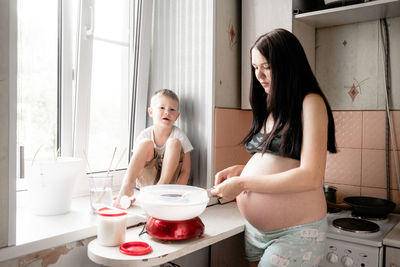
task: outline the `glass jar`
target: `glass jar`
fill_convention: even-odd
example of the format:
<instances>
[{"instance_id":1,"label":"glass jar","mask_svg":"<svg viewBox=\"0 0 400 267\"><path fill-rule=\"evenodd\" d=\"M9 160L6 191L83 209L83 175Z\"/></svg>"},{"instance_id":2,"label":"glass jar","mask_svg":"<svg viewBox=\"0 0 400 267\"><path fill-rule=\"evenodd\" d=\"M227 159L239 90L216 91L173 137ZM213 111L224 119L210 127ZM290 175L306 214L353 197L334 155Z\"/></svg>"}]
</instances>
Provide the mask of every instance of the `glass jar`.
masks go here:
<instances>
[{"instance_id":1,"label":"glass jar","mask_svg":"<svg viewBox=\"0 0 400 267\"><path fill-rule=\"evenodd\" d=\"M105 207L98 209L97 214L99 215L98 219L97 238L99 243L104 246L119 246L125 242L125 238L127 217L127 212L122 209Z\"/></svg>"}]
</instances>

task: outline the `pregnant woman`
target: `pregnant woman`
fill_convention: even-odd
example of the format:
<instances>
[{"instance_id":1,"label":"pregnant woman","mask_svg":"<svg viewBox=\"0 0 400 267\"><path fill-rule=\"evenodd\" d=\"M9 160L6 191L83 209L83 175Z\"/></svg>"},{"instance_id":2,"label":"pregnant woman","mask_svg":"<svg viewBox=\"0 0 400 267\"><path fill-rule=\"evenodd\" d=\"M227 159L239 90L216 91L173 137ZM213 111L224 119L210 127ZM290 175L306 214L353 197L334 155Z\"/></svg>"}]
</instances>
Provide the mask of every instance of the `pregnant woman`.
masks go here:
<instances>
[{"instance_id":1,"label":"pregnant woman","mask_svg":"<svg viewBox=\"0 0 400 267\"><path fill-rule=\"evenodd\" d=\"M325 171L327 150L336 154L334 121L330 107L312 72L301 44L293 34L283 29L277 29L259 37L250 50L251 67L250 102L252 107L253 119L249 132L242 142L246 147L247 151L253 155L246 165L236 165L216 173L215 187L211 193L220 197L231 199L236 198L239 209L246 219L245 232L245 244L246 256L250 266L316 266L323 255L327 228L326 215L326 203L323 190L323 179Z\"/></svg>"}]
</instances>

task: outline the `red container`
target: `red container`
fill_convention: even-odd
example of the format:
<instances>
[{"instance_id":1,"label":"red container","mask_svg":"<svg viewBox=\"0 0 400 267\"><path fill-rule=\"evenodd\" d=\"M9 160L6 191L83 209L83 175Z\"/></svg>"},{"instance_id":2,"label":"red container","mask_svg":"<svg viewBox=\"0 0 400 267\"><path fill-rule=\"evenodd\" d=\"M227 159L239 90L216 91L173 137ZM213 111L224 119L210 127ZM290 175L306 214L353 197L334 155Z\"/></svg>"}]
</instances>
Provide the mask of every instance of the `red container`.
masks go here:
<instances>
[{"instance_id":1,"label":"red container","mask_svg":"<svg viewBox=\"0 0 400 267\"><path fill-rule=\"evenodd\" d=\"M146 224L146 233L155 238L163 240L179 240L188 239L201 236L204 232L204 225L199 217L196 217L192 219L181 221L173 221L161 220L153 217L149 217Z\"/></svg>"}]
</instances>

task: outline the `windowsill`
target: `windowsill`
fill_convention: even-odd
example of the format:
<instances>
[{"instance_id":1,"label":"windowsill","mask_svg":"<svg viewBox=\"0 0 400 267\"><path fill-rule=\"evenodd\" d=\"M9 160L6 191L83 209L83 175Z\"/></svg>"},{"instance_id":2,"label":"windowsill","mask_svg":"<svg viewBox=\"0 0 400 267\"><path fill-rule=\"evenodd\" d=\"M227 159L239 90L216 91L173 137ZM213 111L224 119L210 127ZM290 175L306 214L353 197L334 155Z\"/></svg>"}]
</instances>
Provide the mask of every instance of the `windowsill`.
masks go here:
<instances>
[{"instance_id":1,"label":"windowsill","mask_svg":"<svg viewBox=\"0 0 400 267\"><path fill-rule=\"evenodd\" d=\"M28 206L27 191L17 193L18 203L23 203L17 207L16 241L16 245L11 247L0 248L0 257L1 261L5 261L47 249L56 247L87 238L96 237L97 231L97 219L96 215L91 213L90 209L88 196L72 198L70 212L62 215L48 216L41 216L32 214L29 210ZM138 206L134 206L128 209L129 213L127 217L127 227L131 227L146 221L144 211ZM213 205L220 202L215 198L211 198L208 205ZM134 216L135 213L141 216Z\"/></svg>"},{"instance_id":2,"label":"windowsill","mask_svg":"<svg viewBox=\"0 0 400 267\"><path fill-rule=\"evenodd\" d=\"M97 220L96 215L91 213L89 205L89 196L77 197L72 199L70 212L62 215L48 216L41 216L32 214L27 206L22 206L18 205L16 224L16 246L8 247L0 249L0 258L2 261L15 258L43 250L67 244L68 243L96 236L97 227ZM134 206L129 209L127 223L127 227L133 226L145 221L144 217L136 216L131 213L136 213L143 216L145 214L139 206ZM18 192L18 199L27 197L27 192ZM26 203L28 201L20 201Z\"/></svg>"}]
</instances>

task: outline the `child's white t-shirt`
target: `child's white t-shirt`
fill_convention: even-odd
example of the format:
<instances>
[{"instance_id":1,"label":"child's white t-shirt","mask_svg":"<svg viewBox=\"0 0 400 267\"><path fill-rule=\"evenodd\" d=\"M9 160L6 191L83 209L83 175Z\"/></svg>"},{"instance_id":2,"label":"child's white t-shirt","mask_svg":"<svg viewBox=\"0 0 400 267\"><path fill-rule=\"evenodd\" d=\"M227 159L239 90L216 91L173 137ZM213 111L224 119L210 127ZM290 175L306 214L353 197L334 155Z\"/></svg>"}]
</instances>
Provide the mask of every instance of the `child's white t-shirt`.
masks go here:
<instances>
[{"instance_id":1,"label":"child's white t-shirt","mask_svg":"<svg viewBox=\"0 0 400 267\"><path fill-rule=\"evenodd\" d=\"M193 150L193 147L190 141L184 132L179 128L175 126L173 126L171 133L167 140L174 138L178 139L181 143L182 148L184 153L185 153L189 152ZM154 141L153 128L153 126L150 126L142 131L138 136L136 139L134 147L135 146L136 146L143 140L152 140L154 144L154 147L157 153L161 155L165 150L165 143L162 147L158 147Z\"/></svg>"}]
</instances>

